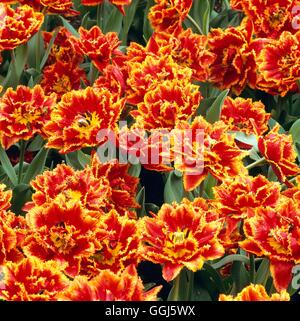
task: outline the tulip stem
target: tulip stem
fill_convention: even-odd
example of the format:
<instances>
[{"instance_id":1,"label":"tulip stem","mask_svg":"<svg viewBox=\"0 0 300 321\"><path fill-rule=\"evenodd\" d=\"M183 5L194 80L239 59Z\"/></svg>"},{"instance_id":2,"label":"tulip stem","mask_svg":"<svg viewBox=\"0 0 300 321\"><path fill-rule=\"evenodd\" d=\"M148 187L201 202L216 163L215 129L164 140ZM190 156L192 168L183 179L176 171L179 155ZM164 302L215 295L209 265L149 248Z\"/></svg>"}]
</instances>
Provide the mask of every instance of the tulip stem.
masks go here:
<instances>
[{"instance_id":1,"label":"tulip stem","mask_svg":"<svg viewBox=\"0 0 300 321\"><path fill-rule=\"evenodd\" d=\"M26 145L24 140L21 140L20 143L20 151L19 162L18 179L18 184L20 184L22 179L23 166L24 162L25 151Z\"/></svg>"},{"instance_id":2,"label":"tulip stem","mask_svg":"<svg viewBox=\"0 0 300 321\"><path fill-rule=\"evenodd\" d=\"M194 26L198 33L202 34L203 36L204 34L204 32L203 31L197 22L189 15L187 15L187 20Z\"/></svg>"},{"instance_id":3,"label":"tulip stem","mask_svg":"<svg viewBox=\"0 0 300 321\"><path fill-rule=\"evenodd\" d=\"M264 158L260 158L260 159L252 163L247 166L246 167L247 170L249 170L257 166L264 164L266 161L266 159Z\"/></svg>"}]
</instances>

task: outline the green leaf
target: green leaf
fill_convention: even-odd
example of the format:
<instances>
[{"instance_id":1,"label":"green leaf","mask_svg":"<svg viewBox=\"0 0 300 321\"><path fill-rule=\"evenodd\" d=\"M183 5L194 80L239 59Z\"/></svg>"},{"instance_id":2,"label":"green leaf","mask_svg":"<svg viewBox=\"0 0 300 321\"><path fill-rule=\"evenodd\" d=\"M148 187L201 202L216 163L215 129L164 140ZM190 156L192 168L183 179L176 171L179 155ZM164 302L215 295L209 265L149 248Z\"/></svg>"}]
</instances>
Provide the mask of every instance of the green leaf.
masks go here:
<instances>
[{"instance_id":1,"label":"green leaf","mask_svg":"<svg viewBox=\"0 0 300 321\"><path fill-rule=\"evenodd\" d=\"M260 264L258 269L256 273L255 283L257 284L261 284L265 286L267 281L270 274L270 263L268 259L266 258L264 258Z\"/></svg>"},{"instance_id":2,"label":"green leaf","mask_svg":"<svg viewBox=\"0 0 300 321\"><path fill-rule=\"evenodd\" d=\"M256 135L253 134L247 135L243 132L240 132L234 131L230 133L233 133L234 135L236 140L238 140L238 141L255 147L256 149L258 143Z\"/></svg>"},{"instance_id":3,"label":"green leaf","mask_svg":"<svg viewBox=\"0 0 300 321\"><path fill-rule=\"evenodd\" d=\"M81 151L76 151L65 155L66 161L67 164L77 170L79 170L83 169L86 165L90 163L90 156L86 154Z\"/></svg>"},{"instance_id":4,"label":"green leaf","mask_svg":"<svg viewBox=\"0 0 300 321\"><path fill-rule=\"evenodd\" d=\"M42 148L45 143L45 142L41 136L37 135L29 145L27 149L27 151L31 151L34 152L38 151Z\"/></svg>"},{"instance_id":5,"label":"green leaf","mask_svg":"<svg viewBox=\"0 0 300 321\"><path fill-rule=\"evenodd\" d=\"M147 42L151 36L153 32L153 30L151 26L150 22L148 18L148 14L151 7L155 4L154 0L148 0L147 3L144 13L143 31L144 40Z\"/></svg>"},{"instance_id":6,"label":"green leaf","mask_svg":"<svg viewBox=\"0 0 300 321\"><path fill-rule=\"evenodd\" d=\"M10 180L4 171L1 165L0 168L0 179L1 183L2 183L9 187L12 187L12 184Z\"/></svg>"},{"instance_id":7,"label":"green leaf","mask_svg":"<svg viewBox=\"0 0 300 321\"><path fill-rule=\"evenodd\" d=\"M64 18L61 16L59 16L62 21L63 24L65 28L71 32L75 37L79 38L79 34L75 28Z\"/></svg>"},{"instance_id":8,"label":"green leaf","mask_svg":"<svg viewBox=\"0 0 300 321\"><path fill-rule=\"evenodd\" d=\"M146 213L150 213L151 212L155 214L157 214L160 208L156 204L152 203L146 203L144 204L145 206Z\"/></svg>"},{"instance_id":9,"label":"green leaf","mask_svg":"<svg viewBox=\"0 0 300 321\"><path fill-rule=\"evenodd\" d=\"M136 208L137 215L139 218L143 217L147 215L145 207L145 189L143 186L140 191L138 193L136 197L137 204L138 203L141 207L137 209Z\"/></svg>"},{"instance_id":10,"label":"green leaf","mask_svg":"<svg viewBox=\"0 0 300 321\"><path fill-rule=\"evenodd\" d=\"M289 132L292 136L294 143L299 142L300 142L300 119L298 119L292 126L289 131Z\"/></svg>"},{"instance_id":11,"label":"green leaf","mask_svg":"<svg viewBox=\"0 0 300 321\"><path fill-rule=\"evenodd\" d=\"M32 89L35 85L34 80L32 76L30 76L30 78L28 82L27 86Z\"/></svg>"},{"instance_id":12,"label":"green leaf","mask_svg":"<svg viewBox=\"0 0 300 321\"><path fill-rule=\"evenodd\" d=\"M14 186L17 185L18 181L18 179L15 171L5 151L1 145L0 147L0 163L1 161L3 171L4 171Z\"/></svg>"},{"instance_id":13,"label":"green leaf","mask_svg":"<svg viewBox=\"0 0 300 321\"><path fill-rule=\"evenodd\" d=\"M298 159L300 163L300 143L296 142L295 144L295 148L298 155Z\"/></svg>"},{"instance_id":14,"label":"green leaf","mask_svg":"<svg viewBox=\"0 0 300 321\"><path fill-rule=\"evenodd\" d=\"M78 152L77 150L77 155L79 163L81 164L82 168L87 167L85 166L91 163L91 156L84 153L83 151L79 150Z\"/></svg>"},{"instance_id":15,"label":"green leaf","mask_svg":"<svg viewBox=\"0 0 300 321\"><path fill-rule=\"evenodd\" d=\"M203 287L199 284L198 284L194 286L191 301L212 301L212 299L208 290Z\"/></svg>"},{"instance_id":16,"label":"green leaf","mask_svg":"<svg viewBox=\"0 0 300 321\"><path fill-rule=\"evenodd\" d=\"M43 172L49 150L50 149L42 148L38 153L30 164L28 168L22 181L22 183L29 184L31 180L35 178L35 177Z\"/></svg>"},{"instance_id":17,"label":"green leaf","mask_svg":"<svg viewBox=\"0 0 300 321\"><path fill-rule=\"evenodd\" d=\"M250 151L249 149L249 153L248 155L251 159L256 161L260 159L262 157L259 154L258 147L257 149L254 145L251 149Z\"/></svg>"},{"instance_id":18,"label":"green leaf","mask_svg":"<svg viewBox=\"0 0 300 321\"><path fill-rule=\"evenodd\" d=\"M212 11L212 18L210 21L210 26L213 28L222 28L224 29L228 27L229 22L229 18L228 16L229 10L224 10L224 11L220 13L216 13L215 11Z\"/></svg>"},{"instance_id":19,"label":"green leaf","mask_svg":"<svg viewBox=\"0 0 300 321\"><path fill-rule=\"evenodd\" d=\"M122 30L120 36L123 45L127 45L127 39L130 27L132 25L133 21L137 8L139 1L132 1L132 3L128 6L125 9L125 15L123 19L123 25Z\"/></svg>"},{"instance_id":20,"label":"green leaf","mask_svg":"<svg viewBox=\"0 0 300 321\"><path fill-rule=\"evenodd\" d=\"M132 164L129 169L128 172L128 174L134 177L139 177L141 172L141 163L137 163L139 164Z\"/></svg>"},{"instance_id":21,"label":"green leaf","mask_svg":"<svg viewBox=\"0 0 300 321\"><path fill-rule=\"evenodd\" d=\"M25 64L27 63L28 55L28 48L27 44L18 47L13 51L11 51L12 58L7 75L2 85L5 89L6 89L10 87L16 88L20 81L21 76L24 70Z\"/></svg>"},{"instance_id":22,"label":"green leaf","mask_svg":"<svg viewBox=\"0 0 300 321\"><path fill-rule=\"evenodd\" d=\"M146 291L150 290L156 286L156 283L154 282L150 282L152 283L145 283L144 286L144 291Z\"/></svg>"},{"instance_id":23,"label":"green leaf","mask_svg":"<svg viewBox=\"0 0 300 321\"><path fill-rule=\"evenodd\" d=\"M206 120L211 123L213 123L219 120L220 118L221 110L224 103L224 101L227 96L229 92L229 89L225 89L227 90L222 91L216 99L210 108L207 112L206 116Z\"/></svg>"},{"instance_id":24,"label":"green leaf","mask_svg":"<svg viewBox=\"0 0 300 321\"><path fill-rule=\"evenodd\" d=\"M244 265L244 263L238 261L234 261L232 266L231 273L234 283L234 285L231 294L232 294L236 295L239 292L245 287L250 284L250 278L249 274Z\"/></svg>"},{"instance_id":25,"label":"green leaf","mask_svg":"<svg viewBox=\"0 0 300 321\"><path fill-rule=\"evenodd\" d=\"M204 263L203 269L207 271L212 279L213 279L215 284L220 292L223 293L225 292L225 290L221 275L220 274L218 271L206 262L207 263Z\"/></svg>"},{"instance_id":26,"label":"green leaf","mask_svg":"<svg viewBox=\"0 0 300 321\"><path fill-rule=\"evenodd\" d=\"M236 262L234 261L242 262L248 264L249 264L249 259L247 256L239 254L232 254L226 256L219 261L211 265L214 269L218 269L224 266L229 263Z\"/></svg>"},{"instance_id":27,"label":"green leaf","mask_svg":"<svg viewBox=\"0 0 300 321\"><path fill-rule=\"evenodd\" d=\"M278 178L276 174L274 172L272 168L272 166L269 166L268 170L267 177L269 181L278 182Z\"/></svg>"},{"instance_id":28,"label":"green leaf","mask_svg":"<svg viewBox=\"0 0 300 321\"><path fill-rule=\"evenodd\" d=\"M24 176L25 171L28 169L29 165L29 164L24 161L23 164L21 177L22 177L23 174ZM18 163L14 166L15 171L18 177L19 173L20 164L21 164L20 162Z\"/></svg>"},{"instance_id":29,"label":"green leaf","mask_svg":"<svg viewBox=\"0 0 300 321\"><path fill-rule=\"evenodd\" d=\"M99 75L99 71L93 63L91 61L89 68L88 79L91 84L93 84L98 77Z\"/></svg>"},{"instance_id":30,"label":"green leaf","mask_svg":"<svg viewBox=\"0 0 300 321\"><path fill-rule=\"evenodd\" d=\"M86 12L82 19L81 26L86 29L89 29L89 16L90 12L88 12L90 11Z\"/></svg>"},{"instance_id":31,"label":"green leaf","mask_svg":"<svg viewBox=\"0 0 300 321\"><path fill-rule=\"evenodd\" d=\"M210 99L212 100L210 105L208 106L209 108L217 97L222 91L214 86L212 83L206 82L200 82L199 85L200 87L200 91L204 98L205 99ZM203 100L201 100L201 102L202 104Z\"/></svg>"},{"instance_id":32,"label":"green leaf","mask_svg":"<svg viewBox=\"0 0 300 321\"><path fill-rule=\"evenodd\" d=\"M184 268L174 280L173 282L173 286L169 294L167 301L189 301L191 298L192 293L193 289L194 277L193 272Z\"/></svg>"},{"instance_id":33,"label":"green leaf","mask_svg":"<svg viewBox=\"0 0 300 321\"><path fill-rule=\"evenodd\" d=\"M115 32L119 34L121 31L122 27L123 17L124 17L120 11L115 6L110 9L110 13L106 20L107 20L103 31L104 33L111 32Z\"/></svg>"},{"instance_id":34,"label":"green leaf","mask_svg":"<svg viewBox=\"0 0 300 321\"><path fill-rule=\"evenodd\" d=\"M191 9L191 14L194 19L200 26L203 33L203 34L207 35L209 31L210 13L210 5L209 0L203 0L199 1L195 1L192 10Z\"/></svg>"},{"instance_id":35,"label":"green leaf","mask_svg":"<svg viewBox=\"0 0 300 321\"><path fill-rule=\"evenodd\" d=\"M25 66L27 62L28 54L28 47L25 43L24 45L20 46L15 49L16 60L15 62L16 74L18 82L21 76Z\"/></svg>"},{"instance_id":36,"label":"green leaf","mask_svg":"<svg viewBox=\"0 0 300 321\"><path fill-rule=\"evenodd\" d=\"M24 214L23 210L22 212L23 205L24 207L25 203L31 200L32 192L32 191L29 185L25 184L19 184L13 188L13 194L11 204L12 204L11 209L15 214L20 215Z\"/></svg>"},{"instance_id":37,"label":"green leaf","mask_svg":"<svg viewBox=\"0 0 300 321\"><path fill-rule=\"evenodd\" d=\"M53 45L59 31L58 27L53 34L51 38L47 48L40 64L39 69L42 70L46 63L51 51Z\"/></svg>"},{"instance_id":38,"label":"green leaf","mask_svg":"<svg viewBox=\"0 0 300 321\"><path fill-rule=\"evenodd\" d=\"M284 128L275 120L272 118L270 118L268 123L271 130L273 128L278 124L279 126L279 133L281 134L285 134L286 132Z\"/></svg>"},{"instance_id":39,"label":"green leaf","mask_svg":"<svg viewBox=\"0 0 300 321\"><path fill-rule=\"evenodd\" d=\"M209 98L205 98L201 100L200 105L197 109L196 111L196 115L198 116L202 115L201 116L205 117L206 114L208 110L212 105L216 98L215 97L211 97ZM200 90L201 92L201 89Z\"/></svg>"},{"instance_id":40,"label":"green leaf","mask_svg":"<svg viewBox=\"0 0 300 321\"><path fill-rule=\"evenodd\" d=\"M194 279L194 283L192 295L191 300L194 301L212 301L217 299L219 292L217 285L216 285L214 280L209 272L204 268L202 268L202 269L196 272L195 271Z\"/></svg>"},{"instance_id":41,"label":"green leaf","mask_svg":"<svg viewBox=\"0 0 300 321\"><path fill-rule=\"evenodd\" d=\"M173 171L168 174L168 178L165 185L164 192L164 199L166 203L181 202L181 200L185 197L190 198L188 199L193 199L193 197L192 193L188 192L185 191L183 185L182 177L178 177L178 175L176 175L175 171Z\"/></svg>"},{"instance_id":42,"label":"green leaf","mask_svg":"<svg viewBox=\"0 0 300 321\"><path fill-rule=\"evenodd\" d=\"M209 199L213 199L214 197L213 188L217 183L217 179L215 179L210 173L205 180L203 184L204 184L204 191Z\"/></svg>"}]
</instances>

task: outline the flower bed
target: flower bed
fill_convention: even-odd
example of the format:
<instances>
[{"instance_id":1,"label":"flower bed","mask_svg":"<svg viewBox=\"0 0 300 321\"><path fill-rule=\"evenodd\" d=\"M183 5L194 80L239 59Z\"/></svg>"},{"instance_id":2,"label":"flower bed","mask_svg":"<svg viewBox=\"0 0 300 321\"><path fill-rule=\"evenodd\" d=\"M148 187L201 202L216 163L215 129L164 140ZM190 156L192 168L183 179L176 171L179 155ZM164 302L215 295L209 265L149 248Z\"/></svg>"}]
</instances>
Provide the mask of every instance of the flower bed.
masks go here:
<instances>
[{"instance_id":1,"label":"flower bed","mask_svg":"<svg viewBox=\"0 0 300 321\"><path fill-rule=\"evenodd\" d=\"M300 258L300 0L222 0L121 0L75 1L0 1L0 299L11 301L115 301L150 301L159 299L173 301L289 301L298 298Z\"/></svg>"}]
</instances>

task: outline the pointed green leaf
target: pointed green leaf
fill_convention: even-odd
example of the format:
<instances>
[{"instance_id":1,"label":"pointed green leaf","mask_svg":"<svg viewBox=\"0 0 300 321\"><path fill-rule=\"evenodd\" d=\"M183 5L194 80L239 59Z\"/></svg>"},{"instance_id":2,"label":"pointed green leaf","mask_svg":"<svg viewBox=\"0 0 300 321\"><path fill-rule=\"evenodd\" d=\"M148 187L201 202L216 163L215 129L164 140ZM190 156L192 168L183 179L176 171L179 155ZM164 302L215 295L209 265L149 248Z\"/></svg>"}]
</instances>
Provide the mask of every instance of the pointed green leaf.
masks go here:
<instances>
[{"instance_id":1,"label":"pointed green leaf","mask_svg":"<svg viewBox=\"0 0 300 321\"><path fill-rule=\"evenodd\" d=\"M295 144L295 148L298 155L298 159L300 163L300 143L296 142Z\"/></svg>"},{"instance_id":2,"label":"pointed green leaf","mask_svg":"<svg viewBox=\"0 0 300 321\"><path fill-rule=\"evenodd\" d=\"M27 63L28 55L28 48L27 44L18 47L13 51L11 51L12 58L7 75L2 85L5 89L9 88L10 87L16 88L19 84L21 76L24 70L25 64Z\"/></svg>"},{"instance_id":3,"label":"pointed green leaf","mask_svg":"<svg viewBox=\"0 0 300 321\"><path fill-rule=\"evenodd\" d=\"M191 14L196 22L198 23L202 30L203 34L207 35L209 31L210 13L210 5L209 0L203 0L199 1L195 1L193 7L191 11Z\"/></svg>"},{"instance_id":4,"label":"pointed green leaf","mask_svg":"<svg viewBox=\"0 0 300 321\"><path fill-rule=\"evenodd\" d=\"M270 274L270 263L268 259L266 258L264 258L260 264L258 269L256 273L256 277L255 282L257 284L261 284L265 286L267 281Z\"/></svg>"},{"instance_id":5,"label":"pointed green leaf","mask_svg":"<svg viewBox=\"0 0 300 321\"><path fill-rule=\"evenodd\" d=\"M193 272L184 268L185 269L182 269L179 275L175 278L173 282L173 286L169 294L167 301L189 301L191 298L192 294L194 277Z\"/></svg>"},{"instance_id":6,"label":"pointed green leaf","mask_svg":"<svg viewBox=\"0 0 300 321\"><path fill-rule=\"evenodd\" d=\"M154 0L148 0L147 3L144 13L143 31L143 34L145 41L149 41L148 40L151 36L153 32L153 30L149 21L148 16L149 11L151 7L155 4Z\"/></svg>"},{"instance_id":7,"label":"pointed green leaf","mask_svg":"<svg viewBox=\"0 0 300 321\"><path fill-rule=\"evenodd\" d=\"M31 75L27 85L29 88L33 88L35 85L34 80L32 76Z\"/></svg>"},{"instance_id":8,"label":"pointed green leaf","mask_svg":"<svg viewBox=\"0 0 300 321\"><path fill-rule=\"evenodd\" d=\"M281 134L285 134L286 132L282 126L275 120L272 118L270 118L268 123L270 128L271 129L277 125L278 123L279 127L279 133Z\"/></svg>"},{"instance_id":9,"label":"pointed green leaf","mask_svg":"<svg viewBox=\"0 0 300 321\"><path fill-rule=\"evenodd\" d=\"M60 18L61 19L63 24L65 28L69 30L75 37L79 38L79 34L75 28L64 18L61 15Z\"/></svg>"},{"instance_id":10,"label":"pointed green leaf","mask_svg":"<svg viewBox=\"0 0 300 321\"><path fill-rule=\"evenodd\" d=\"M119 34L122 28L122 24L124 16L122 14L117 8L115 6L111 8L109 16L107 17L105 26L103 31L104 33L111 32L115 32Z\"/></svg>"},{"instance_id":11,"label":"pointed green leaf","mask_svg":"<svg viewBox=\"0 0 300 321\"><path fill-rule=\"evenodd\" d=\"M123 19L123 26L120 35L120 39L122 40L122 44L125 45L127 44L127 39L129 31L130 28L133 22L134 17L136 12L139 1L132 1L132 2L129 6L125 7L125 15Z\"/></svg>"},{"instance_id":12,"label":"pointed green leaf","mask_svg":"<svg viewBox=\"0 0 300 321\"><path fill-rule=\"evenodd\" d=\"M160 208L156 204L152 203L145 203L145 207L146 213L148 213L153 212L151 213L157 214Z\"/></svg>"},{"instance_id":13,"label":"pointed green leaf","mask_svg":"<svg viewBox=\"0 0 300 321\"><path fill-rule=\"evenodd\" d=\"M91 156L84 153L83 151L79 150L77 153L78 160L82 167L82 168L87 167L85 166L91 163Z\"/></svg>"},{"instance_id":14,"label":"pointed green leaf","mask_svg":"<svg viewBox=\"0 0 300 321\"><path fill-rule=\"evenodd\" d=\"M289 132L292 136L294 143L299 142L300 142L300 119L298 119L291 127L289 131Z\"/></svg>"},{"instance_id":15,"label":"pointed green leaf","mask_svg":"<svg viewBox=\"0 0 300 321\"><path fill-rule=\"evenodd\" d=\"M88 10L87 14L86 12L82 19L81 26L86 29L89 29L89 16L90 12Z\"/></svg>"},{"instance_id":16,"label":"pointed green leaf","mask_svg":"<svg viewBox=\"0 0 300 321\"><path fill-rule=\"evenodd\" d=\"M164 192L164 199L166 203L178 202L179 203L185 197L190 198L188 199L193 199L193 194L190 192L186 192L184 189L183 184L182 177L178 177L175 172L176 171L173 171L168 174L168 178L165 185Z\"/></svg>"},{"instance_id":17,"label":"pointed green leaf","mask_svg":"<svg viewBox=\"0 0 300 321\"><path fill-rule=\"evenodd\" d=\"M259 154L258 148L255 146L253 146L249 152L249 156L251 159L256 161L260 159L261 158Z\"/></svg>"},{"instance_id":18,"label":"pointed green leaf","mask_svg":"<svg viewBox=\"0 0 300 321\"><path fill-rule=\"evenodd\" d=\"M1 161L3 171L4 171L14 186L17 185L18 181L18 179L15 171L5 151L1 145L0 147L0 163Z\"/></svg>"},{"instance_id":19,"label":"pointed green leaf","mask_svg":"<svg viewBox=\"0 0 300 321\"><path fill-rule=\"evenodd\" d=\"M268 170L267 177L269 181L278 182L278 178L276 174L274 172L272 168L272 166L269 166Z\"/></svg>"},{"instance_id":20,"label":"pointed green leaf","mask_svg":"<svg viewBox=\"0 0 300 321\"><path fill-rule=\"evenodd\" d=\"M231 263L237 261L242 262L248 264L249 264L249 259L247 256L239 254L232 254L226 256L220 260L218 262L211 265L214 269L218 269L224 266L229 263Z\"/></svg>"},{"instance_id":21,"label":"pointed green leaf","mask_svg":"<svg viewBox=\"0 0 300 321\"><path fill-rule=\"evenodd\" d=\"M137 215L139 218L143 217L147 215L145 207L145 189L143 186L137 195L136 198L137 203L141 206L140 208L136 209Z\"/></svg>"},{"instance_id":22,"label":"pointed green leaf","mask_svg":"<svg viewBox=\"0 0 300 321\"><path fill-rule=\"evenodd\" d=\"M25 184L19 184L13 188L13 194L12 198L11 203L12 204L11 209L15 214L20 215L25 214L22 210L22 209L26 202L31 201L32 191L29 185Z\"/></svg>"},{"instance_id":23,"label":"pointed green leaf","mask_svg":"<svg viewBox=\"0 0 300 321\"><path fill-rule=\"evenodd\" d=\"M89 157L91 156L86 154L81 151L74 151L76 152L72 152L65 155L67 165L71 166L72 167L77 170L81 170L82 169L88 164L90 164L91 158Z\"/></svg>"},{"instance_id":24,"label":"pointed green leaf","mask_svg":"<svg viewBox=\"0 0 300 321\"><path fill-rule=\"evenodd\" d=\"M219 272L210 265L208 263L204 263L203 269L207 271L210 275L214 282L220 292L225 292L224 284L223 284L221 276Z\"/></svg>"},{"instance_id":25,"label":"pointed green leaf","mask_svg":"<svg viewBox=\"0 0 300 321\"><path fill-rule=\"evenodd\" d=\"M236 131L231 133L235 134L234 135L235 139L239 141L240 142L253 146L257 148L258 141L257 140L257 136L253 134L247 135L243 132L238 132Z\"/></svg>"},{"instance_id":26,"label":"pointed green leaf","mask_svg":"<svg viewBox=\"0 0 300 321\"><path fill-rule=\"evenodd\" d=\"M206 116L206 120L211 123L213 123L219 120L220 120L220 116L222 107L224 103L224 101L227 96L229 92L229 89L225 89L227 90L222 91L213 103L212 105L207 112Z\"/></svg>"},{"instance_id":27,"label":"pointed green leaf","mask_svg":"<svg viewBox=\"0 0 300 321\"><path fill-rule=\"evenodd\" d=\"M59 29L57 28L54 32L51 38L47 48L40 64L40 65L39 69L42 70L46 63L49 56L55 40L57 36Z\"/></svg>"},{"instance_id":28,"label":"pointed green leaf","mask_svg":"<svg viewBox=\"0 0 300 321\"><path fill-rule=\"evenodd\" d=\"M22 183L29 184L31 180L35 178L35 177L43 172L49 150L50 149L42 148L38 153L30 164L28 168L22 181Z\"/></svg>"},{"instance_id":29,"label":"pointed green leaf","mask_svg":"<svg viewBox=\"0 0 300 321\"><path fill-rule=\"evenodd\" d=\"M141 172L141 163L137 163L139 164L132 164L129 169L128 171L129 175L133 176L134 177L139 177Z\"/></svg>"},{"instance_id":30,"label":"pointed green leaf","mask_svg":"<svg viewBox=\"0 0 300 321\"><path fill-rule=\"evenodd\" d=\"M37 135L29 145L27 149L27 151L31 151L34 152L38 151L42 148L45 143L45 142L41 136Z\"/></svg>"},{"instance_id":31,"label":"pointed green leaf","mask_svg":"<svg viewBox=\"0 0 300 321\"><path fill-rule=\"evenodd\" d=\"M210 173L205 180L204 183L204 191L209 198L212 199L214 198L213 188L217 183L217 179L215 179Z\"/></svg>"}]
</instances>

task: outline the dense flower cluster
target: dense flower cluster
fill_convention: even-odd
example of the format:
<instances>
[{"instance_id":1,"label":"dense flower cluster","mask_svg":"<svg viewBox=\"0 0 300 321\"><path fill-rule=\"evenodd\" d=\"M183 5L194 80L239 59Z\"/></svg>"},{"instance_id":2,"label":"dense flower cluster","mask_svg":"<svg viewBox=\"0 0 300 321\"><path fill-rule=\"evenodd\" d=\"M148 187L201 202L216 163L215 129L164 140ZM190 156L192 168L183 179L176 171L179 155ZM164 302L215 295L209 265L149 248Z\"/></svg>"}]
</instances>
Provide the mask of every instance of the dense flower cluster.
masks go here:
<instances>
[{"instance_id":1,"label":"dense flower cluster","mask_svg":"<svg viewBox=\"0 0 300 321\"><path fill-rule=\"evenodd\" d=\"M300 263L300 129L299 116L300 58L300 15L295 8L300 7L300 0L230 0L231 9L226 8L218 25L217 7L198 10L197 0L155 0L152 4L127 0L85 0L79 1L39 0L31 1L0 1L0 266L3 277L0 281L0 299L13 301L108 300L144 301L160 299L162 284L149 285L142 264L160 265L164 281L173 285L168 299L193 298L199 294L193 284L201 279L200 289L213 299L221 301L288 301L292 298L293 271ZM156 190L164 196L155 204L151 202ZM155 182L147 183L148 176L160 179L163 189ZM230 15L234 18L224 27Z\"/></svg>"}]
</instances>

